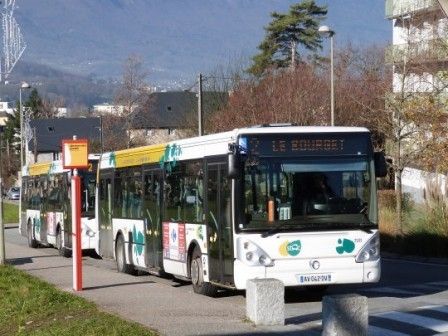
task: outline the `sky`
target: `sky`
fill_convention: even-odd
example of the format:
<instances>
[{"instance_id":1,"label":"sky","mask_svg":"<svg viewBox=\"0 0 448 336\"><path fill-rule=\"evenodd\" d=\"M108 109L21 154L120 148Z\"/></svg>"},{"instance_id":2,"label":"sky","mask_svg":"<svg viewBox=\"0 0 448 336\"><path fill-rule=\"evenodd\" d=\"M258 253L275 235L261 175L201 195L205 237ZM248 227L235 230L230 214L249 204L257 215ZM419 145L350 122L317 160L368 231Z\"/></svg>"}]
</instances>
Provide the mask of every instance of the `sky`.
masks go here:
<instances>
[{"instance_id":1,"label":"sky","mask_svg":"<svg viewBox=\"0 0 448 336\"><path fill-rule=\"evenodd\" d=\"M392 35L392 25L390 21L385 19L385 0L318 0L319 5L328 5L328 16L326 23L336 32L335 39L336 43L345 43L350 42L361 45L365 45L374 43L383 44L391 43Z\"/></svg>"}]
</instances>

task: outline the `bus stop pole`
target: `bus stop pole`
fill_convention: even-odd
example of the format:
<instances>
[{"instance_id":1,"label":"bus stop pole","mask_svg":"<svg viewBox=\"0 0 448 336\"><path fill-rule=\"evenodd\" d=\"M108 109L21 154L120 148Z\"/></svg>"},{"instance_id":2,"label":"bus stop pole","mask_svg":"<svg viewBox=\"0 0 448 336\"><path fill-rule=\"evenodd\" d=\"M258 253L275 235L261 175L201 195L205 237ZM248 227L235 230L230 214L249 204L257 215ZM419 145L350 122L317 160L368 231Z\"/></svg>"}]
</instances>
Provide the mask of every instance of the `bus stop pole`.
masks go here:
<instances>
[{"instance_id":1,"label":"bus stop pole","mask_svg":"<svg viewBox=\"0 0 448 336\"><path fill-rule=\"evenodd\" d=\"M76 291L82 291L82 257L81 234L81 201L80 180L77 169L73 169L73 175L71 179L71 189L72 211L72 248L73 270L73 289Z\"/></svg>"}]
</instances>

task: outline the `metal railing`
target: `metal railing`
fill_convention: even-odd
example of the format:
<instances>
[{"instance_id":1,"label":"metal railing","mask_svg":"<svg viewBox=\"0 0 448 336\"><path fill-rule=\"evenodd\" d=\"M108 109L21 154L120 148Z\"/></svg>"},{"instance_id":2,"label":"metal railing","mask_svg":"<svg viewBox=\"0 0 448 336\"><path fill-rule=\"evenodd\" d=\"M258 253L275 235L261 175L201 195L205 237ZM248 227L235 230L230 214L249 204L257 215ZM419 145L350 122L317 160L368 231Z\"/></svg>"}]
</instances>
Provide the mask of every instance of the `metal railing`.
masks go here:
<instances>
[{"instance_id":1,"label":"metal railing","mask_svg":"<svg viewBox=\"0 0 448 336\"><path fill-rule=\"evenodd\" d=\"M411 64L415 64L433 62L448 61L448 39L439 38L415 43L411 43L396 45L391 45L386 48L386 52L385 59L387 64L407 62Z\"/></svg>"},{"instance_id":2,"label":"metal railing","mask_svg":"<svg viewBox=\"0 0 448 336\"><path fill-rule=\"evenodd\" d=\"M424 10L434 10L439 8L438 0L386 0L385 5L386 18L390 19L402 16L416 12Z\"/></svg>"}]
</instances>

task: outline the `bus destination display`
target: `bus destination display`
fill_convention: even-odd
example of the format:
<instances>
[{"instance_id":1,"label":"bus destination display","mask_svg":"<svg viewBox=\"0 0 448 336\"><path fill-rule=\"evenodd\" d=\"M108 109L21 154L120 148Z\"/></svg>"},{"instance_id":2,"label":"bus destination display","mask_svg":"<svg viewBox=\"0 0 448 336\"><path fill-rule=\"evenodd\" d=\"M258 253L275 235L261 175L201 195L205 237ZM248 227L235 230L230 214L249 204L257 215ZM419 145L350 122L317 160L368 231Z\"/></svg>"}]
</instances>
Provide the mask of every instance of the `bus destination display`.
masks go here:
<instances>
[{"instance_id":1,"label":"bus destination display","mask_svg":"<svg viewBox=\"0 0 448 336\"><path fill-rule=\"evenodd\" d=\"M281 134L281 136L265 135L244 135L240 137L239 143L242 153L250 153L251 155L274 156L301 155L303 156L326 155L368 155L369 141L370 134L366 133L342 134L333 133L321 134Z\"/></svg>"}]
</instances>

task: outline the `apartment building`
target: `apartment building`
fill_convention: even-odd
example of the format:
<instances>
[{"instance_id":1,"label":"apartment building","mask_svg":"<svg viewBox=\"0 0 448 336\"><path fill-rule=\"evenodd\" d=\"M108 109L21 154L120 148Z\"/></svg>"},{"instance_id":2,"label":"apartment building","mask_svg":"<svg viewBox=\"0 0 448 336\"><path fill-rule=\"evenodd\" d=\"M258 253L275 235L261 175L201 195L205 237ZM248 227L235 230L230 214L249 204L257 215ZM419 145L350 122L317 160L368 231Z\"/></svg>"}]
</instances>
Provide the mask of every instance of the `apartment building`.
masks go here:
<instances>
[{"instance_id":1,"label":"apartment building","mask_svg":"<svg viewBox=\"0 0 448 336\"><path fill-rule=\"evenodd\" d=\"M448 18L443 10L446 0L386 0L386 18L392 21L393 37L392 44L388 49L386 55L386 61L394 65L394 92L432 92L436 90L445 90L448 85Z\"/></svg>"}]
</instances>

